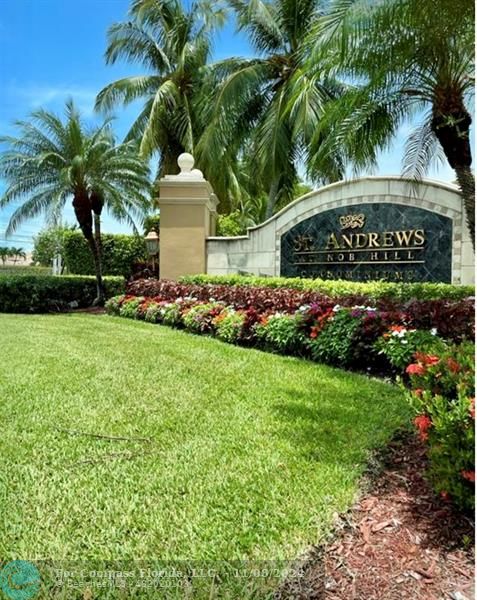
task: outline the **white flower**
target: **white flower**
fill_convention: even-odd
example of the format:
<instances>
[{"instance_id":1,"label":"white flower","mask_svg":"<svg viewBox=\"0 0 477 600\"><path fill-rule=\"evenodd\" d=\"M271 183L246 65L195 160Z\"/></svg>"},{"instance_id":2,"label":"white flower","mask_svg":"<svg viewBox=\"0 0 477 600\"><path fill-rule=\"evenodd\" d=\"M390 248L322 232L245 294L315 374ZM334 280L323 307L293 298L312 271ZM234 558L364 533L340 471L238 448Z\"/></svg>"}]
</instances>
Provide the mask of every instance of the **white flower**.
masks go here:
<instances>
[{"instance_id":1,"label":"white flower","mask_svg":"<svg viewBox=\"0 0 477 600\"><path fill-rule=\"evenodd\" d=\"M437 335L437 327L436 329L435 327L431 329L430 332L433 336Z\"/></svg>"},{"instance_id":2,"label":"white flower","mask_svg":"<svg viewBox=\"0 0 477 600\"><path fill-rule=\"evenodd\" d=\"M332 310L334 311L332 312L339 312L337 311L341 310L341 306L338 304L334 306Z\"/></svg>"}]
</instances>

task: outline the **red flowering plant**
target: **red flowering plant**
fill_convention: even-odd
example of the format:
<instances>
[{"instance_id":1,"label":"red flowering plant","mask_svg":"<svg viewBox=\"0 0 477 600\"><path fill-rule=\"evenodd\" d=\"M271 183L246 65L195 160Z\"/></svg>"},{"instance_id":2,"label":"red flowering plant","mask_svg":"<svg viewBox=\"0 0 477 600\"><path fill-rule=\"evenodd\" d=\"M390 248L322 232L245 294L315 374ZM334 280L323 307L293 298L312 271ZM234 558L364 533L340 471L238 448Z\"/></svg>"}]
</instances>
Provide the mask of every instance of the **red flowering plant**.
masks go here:
<instances>
[{"instance_id":1,"label":"red flowering plant","mask_svg":"<svg viewBox=\"0 0 477 600\"><path fill-rule=\"evenodd\" d=\"M419 437L427 445L430 464L428 474L429 478L437 492L443 497L452 501L461 508L472 510L474 505L475 464L474 459L475 434L474 427L475 414L474 385L475 370L474 359L475 345L469 342L452 346L441 353L415 352L413 361L406 369L409 380L410 388L406 387L406 396L416 415L414 421Z\"/></svg>"}]
</instances>

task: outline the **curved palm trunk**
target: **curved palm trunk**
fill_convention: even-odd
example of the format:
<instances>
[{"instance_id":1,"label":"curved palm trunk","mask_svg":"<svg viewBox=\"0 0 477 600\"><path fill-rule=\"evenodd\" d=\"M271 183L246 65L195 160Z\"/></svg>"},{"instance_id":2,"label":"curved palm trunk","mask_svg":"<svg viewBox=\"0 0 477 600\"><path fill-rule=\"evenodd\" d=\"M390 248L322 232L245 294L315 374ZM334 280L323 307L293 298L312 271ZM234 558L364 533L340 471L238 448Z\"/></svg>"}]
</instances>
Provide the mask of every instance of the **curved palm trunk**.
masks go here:
<instances>
[{"instance_id":1,"label":"curved palm trunk","mask_svg":"<svg viewBox=\"0 0 477 600\"><path fill-rule=\"evenodd\" d=\"M92 305L103 305L105 296L104 286L102 276L102 270L100 256L93 233L93 220L91 202L87 192L81 189L79 192L75 193L73 201L73 208L81 230L89 245L93 258L95 270L97 289L97 296Z\"/></svg>"},{"instance_id":2,"label":"curved palm trunk","mask_svg":"<svg viewBox=\"0 0 477 600\"><path fill-rule=\"evenodd\" d=\"M472 119L465 107L461 94L451 89L436 90L436 100L433 109L432 128L442 147L449 164L455 171L463 200L467 223L473 246L475 251L475 181L471 168L472 158L469 134Z\"/></svg>"}]
</instances>

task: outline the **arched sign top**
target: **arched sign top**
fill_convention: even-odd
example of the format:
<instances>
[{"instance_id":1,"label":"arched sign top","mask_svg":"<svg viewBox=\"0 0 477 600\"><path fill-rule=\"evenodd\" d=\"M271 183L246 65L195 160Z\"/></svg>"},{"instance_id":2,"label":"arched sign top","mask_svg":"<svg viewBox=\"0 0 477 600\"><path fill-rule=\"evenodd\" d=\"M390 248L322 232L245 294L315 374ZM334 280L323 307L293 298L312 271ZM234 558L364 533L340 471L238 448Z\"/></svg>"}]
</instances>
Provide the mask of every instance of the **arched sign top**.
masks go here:
<instances>
[{"instance_id":1,"label":"arched sign top","mask_svg":"<svg viewBox=\"0 0 477 600\"><path fill-rule=\"evenodd\" d=\"M280 275L347 279L351 280L386 279L393 281L437 281L457 283L474 283L474 257L471 242L465 222L462 200L457 187L449 183L425 180L418 183L395 176L390 177L380 176L342 181L325 186L294 201L264 223L248 229L246 235L233 238L209 238L206 245L207 259L207 272L217 274L244 273L275 276Z\"/></svg>"}]
</instances>

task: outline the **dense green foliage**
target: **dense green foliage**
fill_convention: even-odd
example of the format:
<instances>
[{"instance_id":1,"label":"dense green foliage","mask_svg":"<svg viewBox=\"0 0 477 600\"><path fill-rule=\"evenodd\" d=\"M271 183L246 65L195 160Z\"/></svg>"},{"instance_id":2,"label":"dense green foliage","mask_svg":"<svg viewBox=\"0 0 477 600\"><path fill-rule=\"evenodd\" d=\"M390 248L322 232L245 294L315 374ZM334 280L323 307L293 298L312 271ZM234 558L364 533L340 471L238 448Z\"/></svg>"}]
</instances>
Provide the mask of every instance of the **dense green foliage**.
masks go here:
<instances>
[{"instance_id":1,"label":"dense green foliage","mask_svg":"<svg viewBox=\"0 0 477 600\"><path fill-rule=\"evenodd\" d=\"M103 260L103 272L107 275L120 275L128 278L132 272L132 268L135 263L146 260L147 255L144 237L137 235L109 234L102 234ZM62 256L68 272L72 274L85 275L94 274L94 263L86 241L79 231L66 231L63 236L63 251Z\"/></svg>"},{"instance_id":2,"label":"dense green foliage","mask_svg":"<svg viewBox=\"0 0 477 600\"><path fill-rule=\"evenodd\" d=\"M214 571L225 561L237 559L288 560L324 540L332 527L333 513L347 510L354 500L371 451L387 442L395 430L409 419L408 409L397 386L307 362L237 347L162 327L114 317L77 315L34 316L0 315L2 351L8 359L0 362L1 474L5 520L0 541L0 553L4 561L19 556L121 561L138 555L143 560L211 560ZM232 593L220 576L206 594L192 597L249 598L247 591ZM158 599L158 589L139 593L142 600ZM184 600L184 586L180 586L178 599ZM189 580L187 590L199 582Z\"/></svg>"},{"instance_id":3,"label":"dense green foliage","mask_svg":"<svg viewBox=\"0 0 477 600\"><path fill-rule=\"evenodd\" d=\"M127 105L136 100L143 100L143 106L126 139L140 140L140 152L149 158L156 151L160 152L159 176L177 172L177 156L184 151L192 152L199 136L200 121L198 105L204 83L203 73L211 52L211 39L215 26L223 22L224 14L220 4L198 0L186 8L180 0L153 2L146 0L132 0L127 21L113 24L108 30L108 44L105 56L108 64L113 64L122 59L132 63L140 64L148 72L142 75L126 77L109 84L97 95L96 108L106 111L119 104Z\"/></svg>"},{"instance_id":4,"label":"dense green foliage","mask_svg":"<svg viewBox=\"0 0 477 600\"><path fill-rule=\"evenodd\" d=\"M231 4L235 12L238 29L247 35L256 56L246 58L228 58L210 67L216 79L209 106L210 112L205 131L198 144L198 155L206 173L218 166L219 170L243 152L245 169L249 178L250 190L252 196L264 192L267 197L265 218L271 217L274 211L292 200L298 179L298 168L304 161L308 173L315 182L331 182L341 178L344 171L339 151L317 160L315 146L321 143L315 133L328 104L341 96L344 86L331 72L324 73L317 62L312 67L305 59L305 45L308 32L321 15L322 8L320 0L294 0L254 1L232 0Z\"/></svg>"},{"instance_id":5,"label":"dense green foliage","mask_svg":"<svg viewBox=\"0 0 477 600\"><path fill-rule=\"evenodd\" d=\"M342 280L331 280L271 277L244 276L232 274L230 275L199 275L185 276L179 279L182 283L198 284L239 285L278 288L288 288L302 290L311 290L325 294L331 297L337 297L351 295L357 296L362 295L371 298L394 298L398 300L417 299L421 300L430 299L460 299L473 296L475 292L474 286L458 286L442 283L393 283L377 281L373 282L353 282Z\"/></svg>"},{"instance_id":6,"label":"dense green foliage","mask_svg":"<svg viewBox=\"0 0 477 600\"><path fill-rule=\"evenodd\" d=\"M310 70L318 64L323 70L352 83L341 97L329 104L314 134L323 141L317 149L317 158L331 156L339 150L348 164L354 164L356 170L371 168L377 164L379 152L387 149L409 119L419 119L420 123L409 135L404 149L403 176L421 179L432 164L445 158L454 171L463 197L471 239L474 240L475 220L475 184L472 169L472 150L470 141L475 75L475 5L469 0L454 2L447 0L387 0L383 2L368 2L360 0L331 0L324 15L312 26L307 53Z\"/></svg>"},{"instance_id":7,"label":"dense green foliage","mask_svg":"<svg viewBox=\"0 0 477 600\"><path fill-rule=\"evenodd\" d=\"M6 275L51 275L52 270L51 267L34 266L28 265L29 266L19 265L5 265L7 266L0 265L0 277Z\"/></svg>"},{"instance_id":8,"label":"dense green foliage","mask_svg":"<svg viewBox=\"0 0 477 600\"><path fill-rule=\"evenodd\" d=\"M34 248L32 254L32 260L35 264L46 267L51 267L52 262L57 255L63 253L63 233L67 230L66 228L52 227L40 231L34 238Z\"/></svg>"},{"instance_id":9,"label":"dense green foliage","mask_svg":"<svg viewBox=\"0 0 477 600\"><path fill-rule=\"evenodd\" d=\"M96 295L96 283L94 277L78 276L62 276L23 274L3 275L0 270L0 312L15 313L43 312L63 310L69 308L69 303L73 303L75 307L85 307L91 305ZM105 293L108 298L122 292L124 288L124 279L120 277L104 277Z\"/></svg>"},{"instance_id":10,"label":"dense green foliage","mask_svg":"<svg viewBox=\"0 0 477 600\"><path fill-rule=\"evenodd\" d=\"M228 214L224 215L219 214L217 219L216 230L216 236L232 237L242 235L246 233L246 222L244 222L243 215L238 209Z\"/></svg>"}]
</instances>

